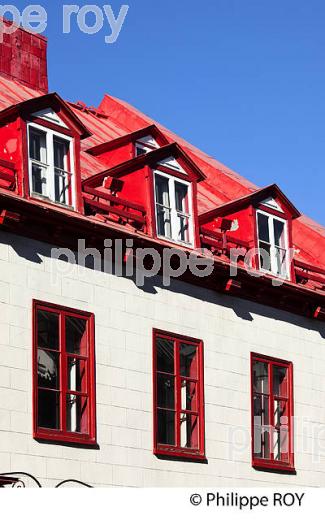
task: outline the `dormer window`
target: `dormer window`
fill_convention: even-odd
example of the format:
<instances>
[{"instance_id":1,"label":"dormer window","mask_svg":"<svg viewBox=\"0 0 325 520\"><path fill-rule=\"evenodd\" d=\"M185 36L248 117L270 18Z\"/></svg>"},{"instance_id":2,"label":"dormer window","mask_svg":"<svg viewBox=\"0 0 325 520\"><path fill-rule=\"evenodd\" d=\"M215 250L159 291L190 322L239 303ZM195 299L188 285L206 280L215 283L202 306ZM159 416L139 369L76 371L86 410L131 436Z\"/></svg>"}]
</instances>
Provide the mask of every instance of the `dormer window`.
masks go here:
<instances>
[{"instance_id":1,"label":"dormer window","mask_svg":"<svg viewBox=\"0 0 325 520\"><path fill-rule=\"evenodd\" d=\"M65 135L60 134L42 126L34 124L28 124L28 130L29 152L29 170L30 192L31 196L41 197L58 204L62 204L68 206L73 206L73 193L72 188L73 166L73 160L72 139Z\"/></svg>"},{"instance_id":2,"label":"dormer window","mask_svg":"<svg viewBox=\"0 0 325 520\"><path fill-rule=\"evenodd\" d=\"M271 214L258 210L257 215L258 241L258 247L260 252L259 257L259 264L260 270L271 273L282 278L289 278L288 242L287 229L287 221Z\"/></svg>"},{"instance_id":3,"label":"dormer window","mask_svg":"<svg viewBox=\"0 0 325 520\"><path fill-rule=\"evenodd\" d=\"M138 140L135 144L135 157L140 157L138 156L144 155L155 150L159 148L159 146L157 142L153 137L148 135L148 136L142 138Z\"/></svg>"},{"instance_id":4,"label":"dormer window","mask_svg":"<svg viewBox=\"0 0 325 520\"><path fill-rule=\"evenodd\" d=\"M157 235L162 238L165 238L169 240L186 244L191 245L193 241L191 199L191 185L186 182L159 171L155 173L155 195L156 215Z\"/></svg>"}]
</instances>

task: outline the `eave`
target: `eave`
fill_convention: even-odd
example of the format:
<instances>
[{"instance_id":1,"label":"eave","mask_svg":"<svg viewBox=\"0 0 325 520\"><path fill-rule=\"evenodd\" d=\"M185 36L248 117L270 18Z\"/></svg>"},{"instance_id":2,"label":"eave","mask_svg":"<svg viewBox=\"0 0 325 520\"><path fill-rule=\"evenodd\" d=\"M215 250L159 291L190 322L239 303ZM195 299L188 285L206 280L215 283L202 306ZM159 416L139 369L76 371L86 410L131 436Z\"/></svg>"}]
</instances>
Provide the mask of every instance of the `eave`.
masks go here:
<instances>
[{"instance_id":1,"label":"eave","mask_svg":"<svg viewBox=\"0 0 325 520\"><path fill-rule=\"evenodd\" d=\"M133 239L135 248L140 247L155 248L161 255L165 247L171 248L176 247L161 240L156 240L142 233L112 222L103 222L68 210L64 210L53 205L24 199L0 189L0 210L7 211L10 216L3 224L0 229L55 245L59 247L68 247L76 251L78 238L83 238L93 247L97 247L99 251L103 249L104 239L129 238ZM196 277L189 270L179 279L187 283L272 307L320 321L325 321L325 293L318 292L292 282L284 280L281 286L274 286L274 277L266 275L257 278L250 275L245 269L238 265L238 273L236 277L230 277L230 262L215 256L213 273L206 278ZM185 251L189 254L194 251L187 248L179 247L179 249ZM201 258L207 258L202 253Z\"/></svg>"}]
</instances>

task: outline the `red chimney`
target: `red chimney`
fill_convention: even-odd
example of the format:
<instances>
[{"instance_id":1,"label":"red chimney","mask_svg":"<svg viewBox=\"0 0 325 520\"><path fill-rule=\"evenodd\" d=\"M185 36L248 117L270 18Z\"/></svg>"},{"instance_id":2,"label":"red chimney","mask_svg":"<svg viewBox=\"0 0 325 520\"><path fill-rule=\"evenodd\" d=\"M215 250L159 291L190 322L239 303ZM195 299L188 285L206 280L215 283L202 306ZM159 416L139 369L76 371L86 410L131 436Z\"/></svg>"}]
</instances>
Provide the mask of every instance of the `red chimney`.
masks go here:
<instances>
[{"instance_id":1,"label":"red chimney","mask_svg":"<svg viewBox=\"0 0 325 520\"><path fill-rule=\"evenodd\" d=\"M3 40L0 44L0 75L17 81L33 89L44 93L48 93L47 58L47 39L43 36L39 34L29 32L21 27L17 27L15 31L8 33L3 32ZM13 24L9 21L3 20L1 21L9 26Z\"/></svg>"}]
</instances>

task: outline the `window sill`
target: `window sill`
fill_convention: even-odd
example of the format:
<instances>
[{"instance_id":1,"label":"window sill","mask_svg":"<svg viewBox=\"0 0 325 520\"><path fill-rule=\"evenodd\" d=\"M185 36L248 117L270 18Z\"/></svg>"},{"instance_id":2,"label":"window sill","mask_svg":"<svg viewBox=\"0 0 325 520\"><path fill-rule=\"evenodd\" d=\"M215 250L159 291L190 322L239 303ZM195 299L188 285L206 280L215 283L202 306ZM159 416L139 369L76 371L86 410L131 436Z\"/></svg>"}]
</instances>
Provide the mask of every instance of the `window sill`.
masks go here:
<instances>
[{"instance_id":1,"label":"window sill","mask_svg":"<svg viewBox=\"0 0 325 520\"><path fill-rule=\"evenodd\" d=\"M51 430L39 430L34 434L33 438L40 441L59 444L69 444L83 446L97 446L96 438L83 434L72 434Z\"/></svg>"},{"instance_id":2,"label":"window sill","mask_svg":"<svg viewBox=\"0 0 325 520\"><path fill-rule=\"evenodd\" d=\"M68 210L75 211L75 209L73 206L66 204L54 201L48 197L35 193L31 193L30 197L33 199L42 201L43 202L56 206L61 207Z\"/></svg>"},{"instance_id":3,"label":"window sill","mask_svg":"<svg viewBox=\"0 0 325 520\"><path fill-rule=\"evenodd\" d=\"M195 461L206 462L207 460L205 454L198 451L199 450L182 449L171 447L161 448L163 447L158 447L154 449L154 455L161 458L190 460Z\"/></svg>"},{"instance_id":4,"label":"window sill","mask_svg":"<svg viewBox=\"0 0 325 520\"><path fill-rule=\"evenodd\" d=\"M253 461L252 466L256 470L273 472L282 473L296 474L296 471L293 465L284 463L278 463L270 461L264 461L260 460L258 461Z\"/></svg>"},{"instance_id":5,"label":"window sill","mask_svg":"<svg viewBox=\"0 0 325 520\"><path fill-rule=\"evenodd\" d=\"M161 240L165 241L169 244L172 244L180 246L186 248L194 249L194 247L193 243L188 242L178 241L168 237L160 235L157 235L157 238Z\"/></svg>"}]
</instances>

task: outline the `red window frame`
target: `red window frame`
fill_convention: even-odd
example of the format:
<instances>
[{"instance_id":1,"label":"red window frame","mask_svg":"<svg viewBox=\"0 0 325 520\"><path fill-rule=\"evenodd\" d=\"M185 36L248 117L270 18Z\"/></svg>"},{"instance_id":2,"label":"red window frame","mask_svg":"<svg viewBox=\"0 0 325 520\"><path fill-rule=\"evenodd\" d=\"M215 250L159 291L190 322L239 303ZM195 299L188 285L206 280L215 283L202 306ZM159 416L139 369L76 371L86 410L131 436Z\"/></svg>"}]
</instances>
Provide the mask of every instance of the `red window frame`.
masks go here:
<instances>
[{"instance_id":1,"label":"red window frame","mask_svg":"<svg viewBox=\"0 0 325 520\"><path fill-rule=\"evenodd\" d=\"M69 443L75 443L85 445L96 445L96 402L95 379L95 352L94 329L94 316L93 314L49 303L33 300L33 435L35 439L39 439L58 442ZM38 391L40 387L38 385L38 330L37 315L39 310L52 313L58 315L59 329L59 382L58 392L60 407L60 429L45 428L38 425ZM66 317L78 318L86 321L86 340L87 350L86 354L68 353L66 349L65 320ZM72 432L67 429L67 420L66 416L67 406L67 395L78 397L81 399L87 399L87 433ZM67 370L69 357L76 359L81 363L85 363L86 369L85 390L72 390L68 388L68 379Z\"/></svg>"},{"instance_id":2,"label":"red window frame","mask_svg":"<svg viewBox=\"0 0 325 520\"><path fill-rule=\"evenodd\" d=\"M164 456L187 459L205 460L205 429L204 406L204 373L203 350L203 341L155 329L153 331L153 396L154 412L153 416L154 454ZM157 338L161 338L173 342L174 346L174 374L168 374L175 377L175 384L174 395L175 401L174 410L176 418L175 423L175 445L167 444L160 444L158 441L158 410L166 410L166 408L158 407L157 398L157 394L158 374L165 375L169 375L165 372L161 372L157 370ZM180 442L181 414L196 416L198 419L198 448L192 448L182 447ZM197 377L186 377L180 374L180 364L179 345L182 344L196 345L197 349ZM182 408L181 384L183 380L197 385L196 397L197 401L197 411L186 410Z\"/></svg>"},{"instance_id":3,"label":"red window frame","mask_svg":"<svg viewBox=\"0 0 325 520\"><path fill-rule=\"evenodd\" d=\"M252 456L252 466L258 469L273 470L290 472L295 473L294 462L293 420L294 419L293 380L293 366L292 362L287 361L255 353L251 353L251 436L252 444L251 448ZM255 431L256 426L254 420L254 397L264 395L268 401L267 413L269 418L269 429L267 433L270 453L268 458L259 457L255 452L254 448L255 444ZM287 451L281 452L282 460L275 459L272 438L273 433L280 429L275 424L274 406L276 401L285 403L286 409L287 410L285 416L287 420ZM268 370L268 389L267 393L254 391L254 374L253 367L255 362L259 362L267 364ZM287 396L274 395L273 375L274 367L282 367L287 369Z\"/></svg>"}]
</instances>

